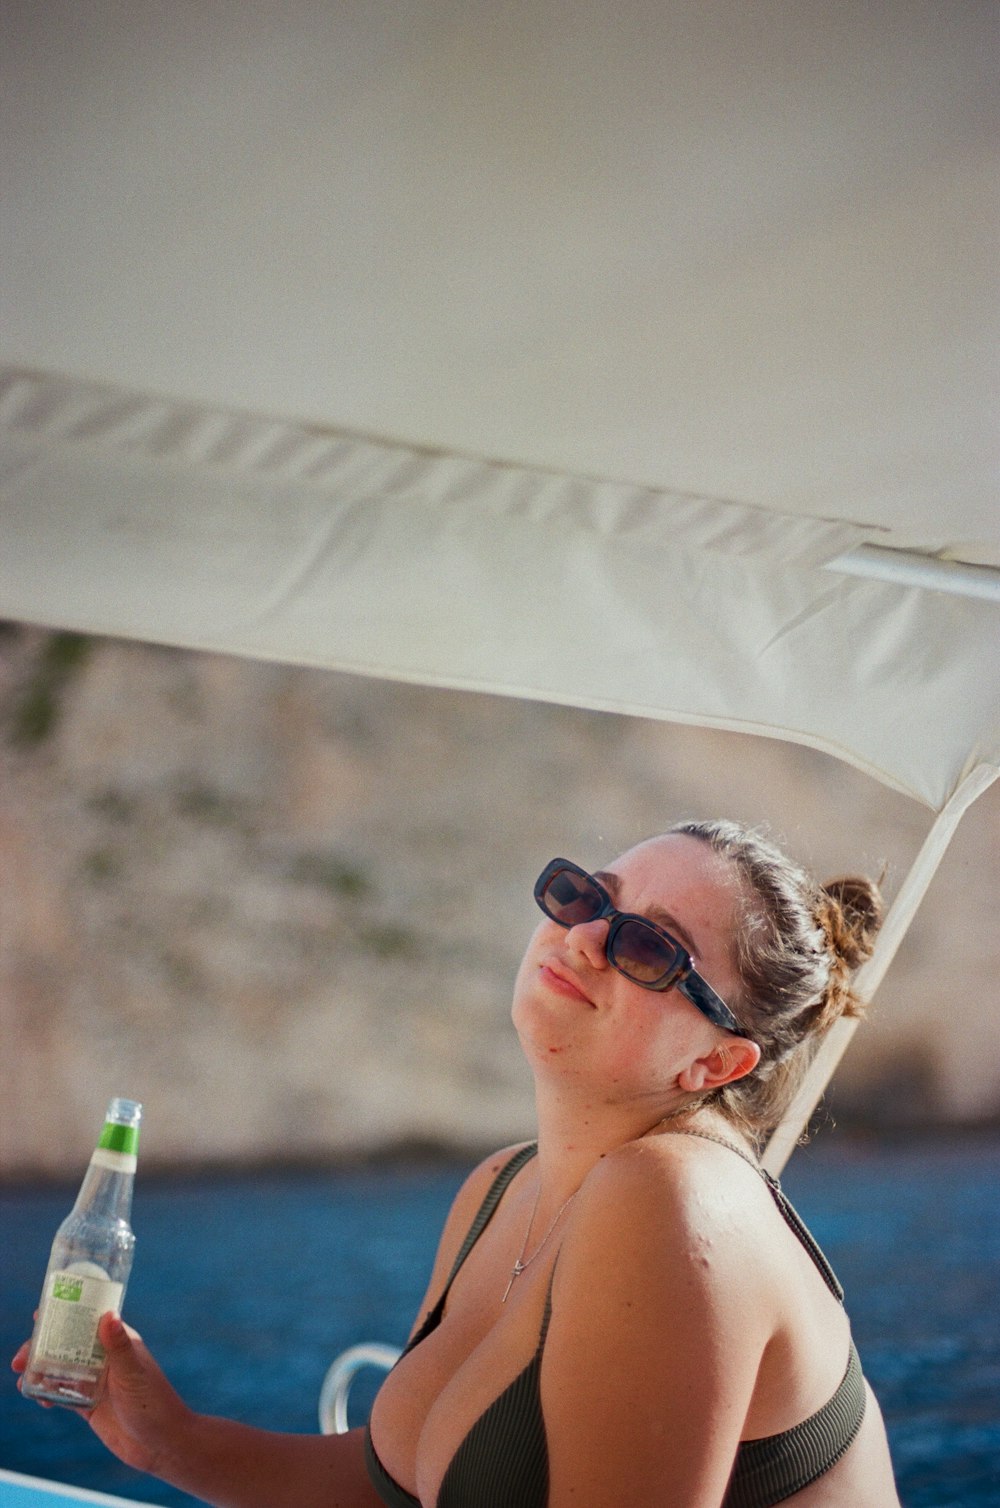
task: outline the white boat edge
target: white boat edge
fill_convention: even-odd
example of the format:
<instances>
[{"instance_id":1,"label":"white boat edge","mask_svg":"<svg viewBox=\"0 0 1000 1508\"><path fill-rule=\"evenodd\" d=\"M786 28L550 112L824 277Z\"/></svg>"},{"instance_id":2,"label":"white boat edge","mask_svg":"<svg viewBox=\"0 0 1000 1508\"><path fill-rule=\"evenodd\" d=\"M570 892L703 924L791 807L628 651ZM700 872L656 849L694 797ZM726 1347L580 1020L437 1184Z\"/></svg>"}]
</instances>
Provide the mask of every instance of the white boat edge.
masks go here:
<instances>
[{"instance_id":1,"label":"white boat edge","mask_svg":"<svg viewBox=\"0 0 1000 1508\"><path fill-rule=\"evenodd\" d=\"M71 1503L105 1505L105 1508L149 1508L138 1500L109 1495L101 1492L23 1474L0 1467L0 1508L24 1508L36 1501L40 1504L53 1499ZM12 1499L4 1489L6 1485L21 1489L17 1499Z\"/></svg>"}]
</instances>

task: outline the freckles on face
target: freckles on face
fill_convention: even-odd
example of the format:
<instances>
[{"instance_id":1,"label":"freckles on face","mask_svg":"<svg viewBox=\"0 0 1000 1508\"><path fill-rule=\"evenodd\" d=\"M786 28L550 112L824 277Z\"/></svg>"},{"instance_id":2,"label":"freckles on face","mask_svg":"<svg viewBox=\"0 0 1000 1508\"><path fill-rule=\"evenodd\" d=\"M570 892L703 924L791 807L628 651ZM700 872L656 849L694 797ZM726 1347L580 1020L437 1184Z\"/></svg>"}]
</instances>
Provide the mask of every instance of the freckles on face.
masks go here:
<instances>
[{"instance_id":1,"label":"freckles on face","mask_svg":"<svg viewBox=\"0 0 1000 1508\"><path fill-rule=\"evenodd\" d=\"M593 1006L570 987L562 988L545 970L547 960L563 966L566 931L547 919L537 926L528 944L515 980L511 1013L513 1023L524 1049L533 1060L570 1066L574 1058L574 1048L579 1045L594 1013Z\"/></svg>"},{"instance_id":2,"label":"freckles on face","mask_svg":"<svg viewBox=\"0 0 1000 1508\"><path fill-rule=\"evenodd\" d=\"M738 979L734 962L734 937L740 899L739 877L732 865L703 841L686 834L669 834L648 840L623 854L609 869L609 887L619 908L647 916L677 937L693 956L695 966L724 999L738 995Z\"/></svg>"},{"instance_id":3,"label":"freckles on face","mask_svg":"<svg viewBox=\"0 0 1000 1508\"><path fill-rule=\"evenodd\" d=\"M535 928L528 942L516 975L514 987L514 1002L516 1008L519 997L532 990L537 982L543 959L546 942L556 945L558 929L554 923L543 919Z\"/></svg>"},{"instance_id":4,"label":"freckles on face","mask_svg":"<svg viewBox=\"0 0 1000 1508\"><path fill-rule=\"evenodd\" d=\"M606 1080L610 1088L663 1086L672 1081L681 1062L686 1060L701 1038L701 1024L696 1016L693 1021L679 1005L675 992L651 992L622 980L623 988L606 1015L601 1057Z\"/></svg>"},{"instance_id":5,"label":"freckles on face","mask_svg":"<svg viewBox=\"0 0 1000 1508\"><path fill-rule=\"evenodd\" d=\"M606 1084L673 1072L683 1057L712 1050L718 1031L678 990L651 991L623 976L608 963L599 932L601 923L569 929L543 918L531 936L516 978L512 1016L524 1047L538 1060L564 1063L573 1073L582 1067L580 1052L602 1065ZM694 956L696 966L724 999L735 994L736 980L730 957L739 887L731 867L700 840L676 833L641 843L599 873L617 908L649 918L677 937Z\"/></svg>"}]
</instances>

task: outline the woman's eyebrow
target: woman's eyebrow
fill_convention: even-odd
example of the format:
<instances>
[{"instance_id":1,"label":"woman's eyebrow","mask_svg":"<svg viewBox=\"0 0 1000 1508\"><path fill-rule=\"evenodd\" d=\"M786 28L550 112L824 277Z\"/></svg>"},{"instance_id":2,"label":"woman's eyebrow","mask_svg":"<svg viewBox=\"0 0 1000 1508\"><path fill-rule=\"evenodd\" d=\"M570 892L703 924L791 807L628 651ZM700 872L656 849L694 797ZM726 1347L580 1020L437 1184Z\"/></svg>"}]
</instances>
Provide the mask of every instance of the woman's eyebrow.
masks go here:
<instances>
[{"instance_id":1,"label":"woman's eyebrow","mask_svg":"<svg viewBox=\"0 0 1000 1508\"><path fill-rule=\"evenodd\" d=\"M654 905L642 914L677 936L694 958L699 958L699 952L691 936L683 926L669 911ZM620 883L617 875L604 871L596 871L593 877L599 881L609 893L617 906L619 904L620 890Z\"/></svg>"}]
</instances>

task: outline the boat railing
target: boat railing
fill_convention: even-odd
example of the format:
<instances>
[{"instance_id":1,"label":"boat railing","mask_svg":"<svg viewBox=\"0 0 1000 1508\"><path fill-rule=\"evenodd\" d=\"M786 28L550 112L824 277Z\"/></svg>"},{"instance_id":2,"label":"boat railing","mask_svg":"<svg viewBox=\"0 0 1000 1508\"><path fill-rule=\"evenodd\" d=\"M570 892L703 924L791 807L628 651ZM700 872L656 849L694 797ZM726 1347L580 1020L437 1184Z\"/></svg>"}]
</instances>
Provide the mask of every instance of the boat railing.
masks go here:
<instances>
[{"instance_id":1,"label":"boat railing","mask_svg":"<svg viewBox=\"0 0 1000 1508\"><path fill-rule=\"evenodd\" d=\"M400 1349L386 1344L371 1342L358 1344L342 1352L328 1369L321 1388L318 1406L320 1429L323 1434L345 1434L350 1427L348 1420L348 1399L351 1387L358 1372L369 1365L388 1371L400 1356Z\"/></svg>"}]
</instances>

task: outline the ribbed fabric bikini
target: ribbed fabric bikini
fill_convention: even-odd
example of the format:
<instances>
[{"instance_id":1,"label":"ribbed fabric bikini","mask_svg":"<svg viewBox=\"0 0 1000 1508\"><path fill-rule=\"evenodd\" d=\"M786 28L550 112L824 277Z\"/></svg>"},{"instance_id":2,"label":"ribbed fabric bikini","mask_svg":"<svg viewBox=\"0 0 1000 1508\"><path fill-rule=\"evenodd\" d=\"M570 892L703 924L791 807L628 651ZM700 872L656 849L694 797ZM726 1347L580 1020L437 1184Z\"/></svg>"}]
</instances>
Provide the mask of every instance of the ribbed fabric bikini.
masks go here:
<instances>
[{"instance_id":1,"label":"ribbed fabric bikini","mask_svg":"<svg viewBox=\"0 0 1000 1508\"><path fill-rule=\"evenodd\" d=\"M540 1368L551 1311L551 1280L538 1345L530 1362L472 1426L446 1470L437 1499L437 1508L546 1508L548 1496L548 1456L540 1393ZM852 1341L845 1376L832 1397L812 1416L780 1434L740 1443L723 1508L772 1508L823 1475L846 1451L859 1431L865 1408L864 1382L858 1356ZM519 1149L496 1176L467 1234L442 1293L402 1355L407 1354L440 1324L451 1284L494 1213L510 1181L537 1152L536 1144ZM721 1144L745 1159L765 1181L785 1221L808 1252L835 1297L842 1303L844 1293L826 1258L774 1178L750 1158L721 1138L678 1128L674 1134L698 1135ZM400 1486L384 1469L366 1429L365 1448L370 1481L388 1508L421 1508L419 1500Z\"/></svg>"}]
</instances>

